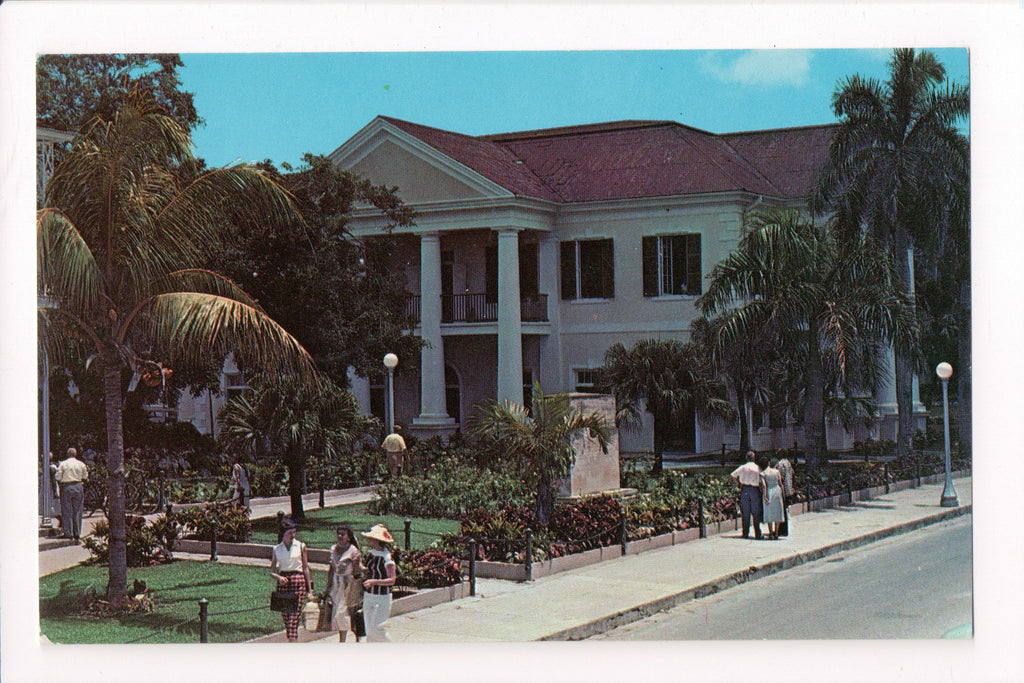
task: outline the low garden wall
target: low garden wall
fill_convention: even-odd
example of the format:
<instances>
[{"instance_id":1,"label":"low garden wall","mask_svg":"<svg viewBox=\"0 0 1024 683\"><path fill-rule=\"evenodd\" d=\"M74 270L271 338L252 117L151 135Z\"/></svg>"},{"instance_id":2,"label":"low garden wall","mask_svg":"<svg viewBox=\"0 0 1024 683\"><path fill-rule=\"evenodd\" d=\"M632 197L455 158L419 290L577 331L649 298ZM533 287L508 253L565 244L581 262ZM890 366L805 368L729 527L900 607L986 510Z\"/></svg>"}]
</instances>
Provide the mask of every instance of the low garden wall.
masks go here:
<instances>
[{"instance_id":1,"label":"low garden wall","mask_svg":"<svg viewBox=\"0 0 1024 683\"><path fill-rule=\"evenodd\" d=\"M474 563L477 578L491 578L514 581L525 581L576 569L626 555L632 555L700 539L700 529L695 527L640 539L628 540L624 548L620 545L607 546L532 563L532 569L521 563L512 563L481 561ZM832 508L857 501L872 499L887 493L908 489L919 485L913 480L903 480L882 485L789 505L788 510L790 516ZM736 518L706 523L705 530L707 536L735 531L739 528L741 520ZM920 484L934 484L944 481L944 474L934 474L920 477ZM962 477L970 475L968 470L952 472L952 477ZM469 562L463 561L462 566L467 567Z\"/></svg>"}]
</instances>

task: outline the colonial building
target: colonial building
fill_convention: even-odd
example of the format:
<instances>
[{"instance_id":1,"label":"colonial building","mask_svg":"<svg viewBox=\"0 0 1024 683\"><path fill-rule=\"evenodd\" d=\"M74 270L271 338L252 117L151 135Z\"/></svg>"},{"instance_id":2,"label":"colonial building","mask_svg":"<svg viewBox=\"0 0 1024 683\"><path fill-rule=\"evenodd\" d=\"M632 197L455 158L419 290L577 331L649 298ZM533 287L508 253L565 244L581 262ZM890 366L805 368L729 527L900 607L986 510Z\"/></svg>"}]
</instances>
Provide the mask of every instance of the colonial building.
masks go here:
<instances>
[{"instance_id":1,"label":"colonial building","mask_svg":"<svg viewBox=\"0 0 1024 683\"><path fill-rule=\"evenodd\" d=\"M475 405L488 399L526 401L534 379L548 392L590 390L607 349L617 341L629 345L643 337L688 339L697 299L712 267L737 245L745 212L763 206L803 207L825 156L834 126L829 125L716 135L671 121L625 121L473 137L379 115L329 156L335 164L380 184L398 187L401 198L417 211L416 226L400 229L400 259L419 323L413 332L428 342L418 359L401 359L396 380L396 419L421 435L450 432L464 426ZM705 453L739 441L734 424L705 429L695 422L679 436L678 449ZM790 423L770 424L768 416L755 416L753 440L758 448L789 446L802 437ZM351 225L354 235L369 239L385 225L380 213L366 207L356 211ZM650 426L638 435L623 434L623 450L646 450L651 444ZM355 391L368 410L380 390L354 377ZM831 447L843 447L855 437L839 432L829 437Z\"/></svg>"}]
</instances>

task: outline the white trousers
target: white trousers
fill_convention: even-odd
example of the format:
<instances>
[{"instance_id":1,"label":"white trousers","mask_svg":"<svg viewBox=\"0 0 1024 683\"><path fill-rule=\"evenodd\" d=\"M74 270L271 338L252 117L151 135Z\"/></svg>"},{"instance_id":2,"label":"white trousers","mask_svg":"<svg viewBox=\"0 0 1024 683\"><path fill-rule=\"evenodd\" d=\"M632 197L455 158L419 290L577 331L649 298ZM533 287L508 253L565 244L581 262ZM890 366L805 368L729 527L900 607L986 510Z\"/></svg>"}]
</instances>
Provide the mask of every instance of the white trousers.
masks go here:
<instances>
[{"instance_id":1,"label":"white trousers","mask_svg":"<svg viewBox=\"0 0 1024 683\"><path fill-rule=\"evenodd\" d=\"M363 596L363 612L367 642L384 642L389 641L384 625L390 615L392 600L391 594L381 595L365 592Z\"/></svg>"}]
</instances>

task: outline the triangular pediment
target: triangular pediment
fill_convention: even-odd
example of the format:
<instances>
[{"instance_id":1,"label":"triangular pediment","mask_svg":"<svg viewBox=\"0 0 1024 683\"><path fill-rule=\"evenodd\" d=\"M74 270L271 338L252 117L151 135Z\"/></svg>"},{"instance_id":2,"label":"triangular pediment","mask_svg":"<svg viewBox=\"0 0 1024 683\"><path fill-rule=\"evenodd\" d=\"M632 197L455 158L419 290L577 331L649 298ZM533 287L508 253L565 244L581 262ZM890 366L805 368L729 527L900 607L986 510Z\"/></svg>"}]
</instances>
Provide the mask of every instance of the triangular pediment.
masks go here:
<instances>
[{"instance_id":1,"label":"triangular pediment","mask_svg":"<svg viewBox=\"0 0 1024 683\"><path fill-rule=\"evenodd\" d=\"M328 156L341 169L351 171L376 184L398 187L399 195L405 203L413 206L432 202L512 196L511 192L381 117L377 117Z\"/></svg>"}]
</instances>

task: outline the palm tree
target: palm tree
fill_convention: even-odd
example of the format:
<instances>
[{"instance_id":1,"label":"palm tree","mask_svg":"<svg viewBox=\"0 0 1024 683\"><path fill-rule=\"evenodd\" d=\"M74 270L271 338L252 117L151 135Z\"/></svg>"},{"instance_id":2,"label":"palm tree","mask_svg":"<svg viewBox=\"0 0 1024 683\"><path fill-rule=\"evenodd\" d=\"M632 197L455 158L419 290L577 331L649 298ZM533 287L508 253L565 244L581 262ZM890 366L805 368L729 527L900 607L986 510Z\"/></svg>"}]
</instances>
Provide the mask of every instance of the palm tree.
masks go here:
<instances>
[{"instance_id":1,"label":"palm tree","mask_svg":"<svg viewBox=\"0 0 1024 683\"><path fill-rule=\"evenodd\" d=\"M640 425L640 403L653 417L654 472L662 472L664 448L682 420L691 420L693 413L704 425L717 420L733 420L736 413L726 397L725 387L713 376L708 359L692 344L673 339L641 339L628 349L622 343L616 343L606 351L602 379L612 390L616 398L617 422L630 429Z\"/></svg>"},{"instance_id":2,"label":"palm tree","mask_svg":"<svg viewBox=\"0 0 1024 683\"><path fill-rule=\"evenodd\" d=\"M864 225L887 248L898 265L903 291L913 295L913 249L932 246L945 219L951 214L965 217L970 155L966 138L954 125L969 112L969 88L952 83L940 89L945 80L945 70L932 52L909 49L894 49L889 66L889 80L885 83L855 75L841 82L832 96L832 106L841 123L829 150L825 167L810 203L816 213L833 212L843 224L857 231ZM896 388L899 416L898 453L908 453L912 435L912 385L915 365L913 349L896 350Z\"/></svg>"},{"instance_id":3,"label":"palm tree","mask_svg":"<svg viewBox=\"0 0 1024 683\"><path fill-rule=\"evenodd\" d=\"M152 377L163 371L155 359L175 358L193 364L232 351L243 361L275 371L289 371L313 376L312 362L300 344L270 318L238 286L214 273L196 268L227 218L256 221L270 215L291 213L289 196L257 171L243 164L196 174L188 129L158 110L147 95L136 91L111 121L97 119L83 129L48 183L44 205L37 217L37 287L48 296L53 306L39 309L41 337L52 358L88 358L85 365L101 372L106 419L110 538L108 601L122 606L126 592L126 567L122 405L125 372Z\"/></svg>"},{"instance_id":4,"label":"palm tree","mask_svg":"<svg viewBox=\"0 0 1024 683\"><path fill-rule=\"evenodd\" d=\"M749 429L747 413L748 406L767 407L777 399L776 394L773 390L784 359L784 345L780 345L778 336L770 334L766 329L750 330L748 335L737 336L729 332L735 324L736 311L728 310L712 318L697 318L692 324L692 339L702 355L708 358L713 373L723 379L735 395L740 435L739 450L744 453L750 448Z\"/></svg>"},{"instance_id":5,"label":"palm tree","mask_svg":"<svg viewBox=\"0 0 1024 683\"><path fill-rule=\"evenodd\" d=\"M900 349L916 342L912 307L897 285L897 276L888 255L863 233L846 239L836 230L823 230L794 211L771 209L750 216L737 249L714 267L707 291L696 302L705 317L733 308L728 323L721 331L722 344L741 343L744 336L770 334L780 341L780 347L794 346L781 341L787 334L802 336L799 353L803 361L803 397L807 463L816 468L826 453L824 422L830 396L856 396L872 390L884 369L880 361L882 345L893 340Z\"/></svg>"},{"instance_id":6,"label":"palm tree","mask_svg":"<svg viewBox=\"0 0 1024 683\"><path fill-rule=\"evenodd\" d=\"M522 464L529 483L536 488L536 511L541 524L546 525L553 511L558 478L568 476L575 456L573 438L585 433L596 440L605 453L611 438L610 426L597 412L586 415L580 410L572 407L568 394L545 395L538 381L534 382L531 409L527 410L523 405L508 401L492 401L484 405L473 420L472 431L477 436L496 440L510 457Z\"/></svg>"},{"instance_id":7,"label":"palm tree","mask_svg":"<svg viewBox=\"0 0 1024 683\"><path fill-rule=\"evenodd\" d=\"M227 451L245 452L258 459L270 456L279 458L288 469L292 516L295 521L303 521L304 469L309 456L314 454L333 459L350 450L353 443L364 434L371 422L363 415L355 396L324 378L318 383L311 383L300 377L257 378L249 384L254 388L249 396L242 395L227 402L218 416L219 429L218 440Z\"/></svg>"}]
</instances>

